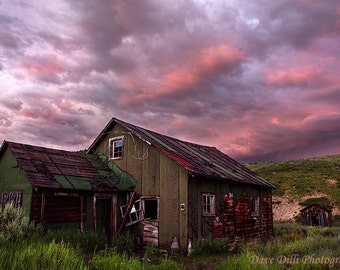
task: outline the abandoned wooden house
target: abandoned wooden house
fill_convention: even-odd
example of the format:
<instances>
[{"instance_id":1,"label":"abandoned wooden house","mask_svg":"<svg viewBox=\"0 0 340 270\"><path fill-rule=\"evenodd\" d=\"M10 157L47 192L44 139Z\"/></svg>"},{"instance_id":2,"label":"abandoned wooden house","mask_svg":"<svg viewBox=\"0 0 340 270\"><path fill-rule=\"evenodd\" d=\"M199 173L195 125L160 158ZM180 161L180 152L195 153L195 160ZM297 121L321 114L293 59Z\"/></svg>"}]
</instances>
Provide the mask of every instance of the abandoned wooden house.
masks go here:
<instances>
[{"instance_id":1,"label":"abandoned wooden house","mask_svg":"<svg viewBox=\"0 0 340 270\"><path fill-rule=\"evenodd\" d=\"M312 204L308 206L307 206L300 210L301 215L302 219L302 223L303 225L316 226L331 226L332 224L332 209L328 207L320 205L321 204Z\"/></svg>"},{"instance_id":2,"label":"abandoned wooden house","mask_svg":"<svg viewBox=\"0 0 340 270\"><path fill-rule=\"evenodd\" d=\"M126 226L133 230L143 244L152 243L162 248L169 248L174 237L178 240L180 249L185 249L190 238L193 242L203 238L214 237L226 237L231 241L243 238L270 236L273 232L272 191L274 186L244 166L220 151L216 148L187 142L157 133L117 119L113 117L88 149L87 153L106 156L109 164L114 163L122 170L127 172L136 179L135 194L121 210Z\"/></svg>"},{"instance_id":3,"label":"abandoned wooden house","mask_svg":"<svg viewBox=\"0 0 340 270\"><path fill-rule=\"evenodd\" d=\"M13 203L15 207L23 207L32 220L37 223L43 223L49 226L57 225L58 226L77 227L82 231L88 229L96 231L105 231L109 239L117 229L117 222L121 221L116 216L120 205L126 201L126 197L133 189L136 183L132 177L112 164L111 168L96 156L78 152L71 152L4 141L0 150L0 186L2 207L9 202Z\"/></svg>"},{"instance_id":4,"label":"abandoned wooden house","mask_svg":"<svg viewBox=\"0 0 340 270\"><path fill-rule=\"evenodd\" d=\"M11 201L17 206L23 206L29 210L31 219L37 222L60 225L66 222L78 226L80 230L91 229L95 231L105 230L108 236L119 234L122 230L129 230L134 233L138 242L142 245L151 243L163 249L169 249L176 236L180 250L185 250L189 241L194 242L201 239L225 237L231 241L246 238L253 238L273 235L272 190L274 186L247 168L214 147L190 143L167 136L112 118L94 141L86 152L71 152L4 141L0 150L0 190L2 194L2 204Z\"/></svg>"}]
</instances>

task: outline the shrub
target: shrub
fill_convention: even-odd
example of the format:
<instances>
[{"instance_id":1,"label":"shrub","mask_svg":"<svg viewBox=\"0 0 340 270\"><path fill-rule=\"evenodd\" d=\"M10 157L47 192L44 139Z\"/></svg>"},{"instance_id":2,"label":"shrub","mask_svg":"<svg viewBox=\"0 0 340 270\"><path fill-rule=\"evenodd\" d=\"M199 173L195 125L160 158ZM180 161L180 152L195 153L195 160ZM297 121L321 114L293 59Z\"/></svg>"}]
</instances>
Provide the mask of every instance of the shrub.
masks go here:
<instances>
[{"instance_id":1,"label":"shrub","mask_svg":"<svg viewBox=\"0 0 340 270\"><path fill-rule=\"evenodd\" d=\"M149 245L146 246L144 257L144 261L148 263L154 264L158 264L159 262L159 252L154 245L149 244Z\"/></svg>"},{"instance_id":2,"label":"shrub","mask_svg":"<svg viewBox=\"0 0 340 270\"><path fill-rule=\"evenodd\" d=\"M7 203L4 208L0 208L0 232L7 241L14 242L21 240L25 237L31 236L35 232L41 232L41 226L35 226L33 222L30 222L28 217L25 214L23 208L16 209L12 203Z\"/></svg>"},{"instance_id":3,"label":"shrub","mask_svg":"<svg viewBox=\"0 0 340 270\"><path fill-rule=\"evenodd\" d=\"M133 235L127 232L127 233L117 236L112 239L112 249L115 250L116 253L121 254L125 254L130 255L133 253L134 247L134 239Z\"/></svg>"},{"instance_id":4,"label":"shrub","mask_svg":"<svg viewBox=\"0 0 340 270\"><path fill-rule=\"evenodd\" d=\"M274 229L274 237L280 237L281 239L286 241L286 242L294 240L301 239L305 238L307 235L307 231L306 227L303 226L290 223L278 223L280 224L275 224Z\"/></svg>"}]
</instances>

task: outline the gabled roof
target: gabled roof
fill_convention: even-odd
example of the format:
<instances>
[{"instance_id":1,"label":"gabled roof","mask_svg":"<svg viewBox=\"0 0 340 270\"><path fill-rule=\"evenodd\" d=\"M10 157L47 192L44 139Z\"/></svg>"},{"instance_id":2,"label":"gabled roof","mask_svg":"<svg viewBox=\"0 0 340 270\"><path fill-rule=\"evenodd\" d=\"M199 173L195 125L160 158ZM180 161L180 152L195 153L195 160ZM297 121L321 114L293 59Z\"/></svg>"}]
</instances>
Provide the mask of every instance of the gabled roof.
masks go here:
<instances>
[{"instance_id":1,"label":"gabled roof","mask_svg":"<svg viewBox=\"0 0 340 270\"><path fill-rule=\"evenodd\" d=\"M323 209L323 210L331 213L332 211L332 210L331 206L327 206L319 204L311 204L301 209L300 212L308 212L308 210L315 210L315 208L318 208Z\"/></svg>"},{"instance_id":2,"label":"gabled roof","mask_svg":"<svg viewBox=\"0 0 340 270\"><path fill-rule=\"evenodd\" d=\"M43 187L47 188L92 191L107 189L123 190L134 187L136 183L134 179L128 175L123 182L121 178L111 169L107 165L104 160L95 155L87 155L81 152L74 152L54 149L6 141L4 141L0 150L0 159L9 147L14 155L20 167L24 170L33 187ZM123 172L118 173L125 174Z\"/></svg>"},{"instance_id":3,"label":"gabled roof","mask_svg":"<svg viewBox=\"0 0 340 270\"><path fill-rule=\"evenodd\" d=\"M88 149L88 153L91 153L94 149L101 141L104 136L117 124L118 124L124 127L133 135L138 137L150 145L152 145L176 162L186 168L188 172L194 175L214 179L224 179L240 183L257 185L272 188L276 187L255 173L238 162L214 147L206 146L184 141L136 126L120 120L116 118L112 118L110 122L106 126Z\"/></svg>"}]
</instances>

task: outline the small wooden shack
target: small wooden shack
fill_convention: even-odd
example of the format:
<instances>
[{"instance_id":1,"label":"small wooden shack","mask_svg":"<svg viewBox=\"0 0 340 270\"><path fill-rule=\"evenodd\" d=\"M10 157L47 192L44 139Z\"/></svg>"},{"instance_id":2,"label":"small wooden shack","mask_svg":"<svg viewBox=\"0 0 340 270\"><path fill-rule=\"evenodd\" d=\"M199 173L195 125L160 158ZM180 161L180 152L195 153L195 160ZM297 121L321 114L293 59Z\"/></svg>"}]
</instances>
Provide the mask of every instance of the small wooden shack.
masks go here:
<instances>
[{"instance_id":1,"label":"small wooden shack","mask_svg":"<svg viewBox=\"0 0 340 270\"><path fill-rule=\"evenodd\" d=\"M126 197L132 192L136 182L132 177L112 164L108 166L107 162L98 155L91 155L80 152L72 152L6 141L4 141L0 149L0 182L1 204L13 203L16 208L23 207L32 221L54 227L68 226L66 227L82 230L105 231L109 240L117 230L121 220L119 213L119 205L126 203Z\"/></svg>"},{"instance_id":2,"label":"small wooden shack","mask_svg":"<svg viewBox=\"0 0 340 270\"><path fill-rule=\"evenodd\" d=\"M332 209L328 207L320 205L321 204L312 204L300 210L302 219L302 223L303 225L316 226L331 226L332 224Z\"/></svg>"}]
</instances>

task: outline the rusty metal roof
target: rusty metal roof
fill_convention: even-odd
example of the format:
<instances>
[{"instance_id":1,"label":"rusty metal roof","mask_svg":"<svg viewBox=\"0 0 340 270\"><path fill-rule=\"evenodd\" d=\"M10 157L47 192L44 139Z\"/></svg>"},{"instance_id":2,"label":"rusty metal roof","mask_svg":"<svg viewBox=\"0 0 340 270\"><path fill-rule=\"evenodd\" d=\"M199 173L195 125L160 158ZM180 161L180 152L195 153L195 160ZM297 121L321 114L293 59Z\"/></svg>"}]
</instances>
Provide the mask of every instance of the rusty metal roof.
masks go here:
<instances>
[{"instance_id":1,"label":"rusty metal roof","mask_svg":"<svg viewBox=\"0 0 340 270\"><path fill-rule=\"evenodd\" d=\"M130 188L135 186L136 182L131 176L124 178L124 184L121 180L104 162L94 155L90 155L80 152L74 152L36 146L6 141L3 142L0 153L3 153L8 147L12 151L17 160L18 164L25 172L33 187L40 187L60 189L85 190L94 190L104 186L108 188L121 190Z\"/></svg>"},{"instance_id":2,"label":"rusty metal roof","mask_svg":"<svg viewBox=\"0 0 340 270\"><path fill-rule=\"evenodd\" d=\"M176 162L185 167L191 174L213 179L228 180L240 183L257 185L272 188L276 187L243 165L217 149L218 148L201 145L184 141L133 125L115 118L112 118L111 120L89 148L88 153L98 144L100 143L102 137L113 128L116 123L126 128L131 134L140 138L140 139L157 148Z\"/></svg>"}]
</instances>

